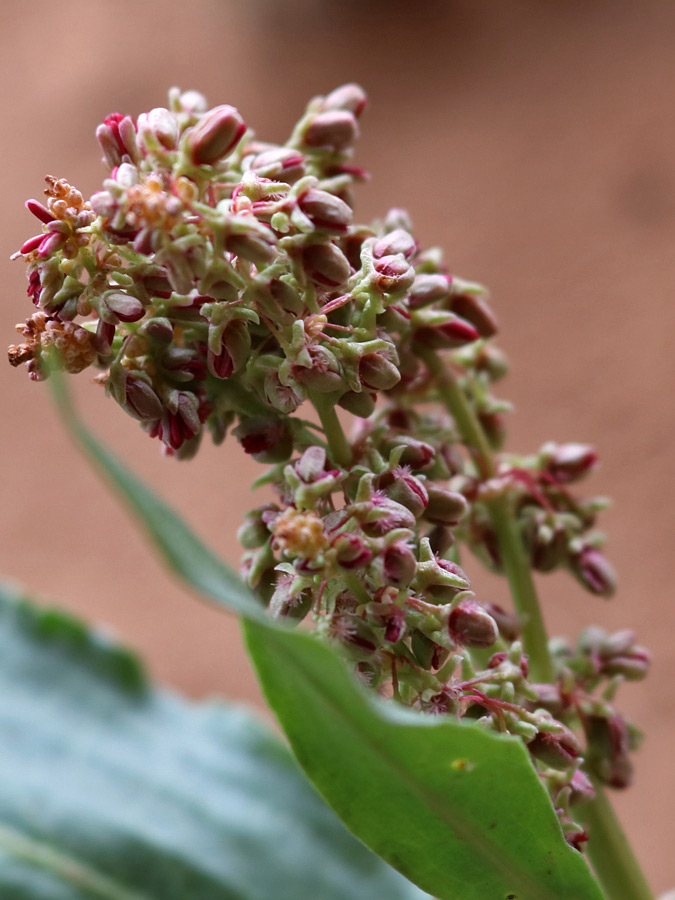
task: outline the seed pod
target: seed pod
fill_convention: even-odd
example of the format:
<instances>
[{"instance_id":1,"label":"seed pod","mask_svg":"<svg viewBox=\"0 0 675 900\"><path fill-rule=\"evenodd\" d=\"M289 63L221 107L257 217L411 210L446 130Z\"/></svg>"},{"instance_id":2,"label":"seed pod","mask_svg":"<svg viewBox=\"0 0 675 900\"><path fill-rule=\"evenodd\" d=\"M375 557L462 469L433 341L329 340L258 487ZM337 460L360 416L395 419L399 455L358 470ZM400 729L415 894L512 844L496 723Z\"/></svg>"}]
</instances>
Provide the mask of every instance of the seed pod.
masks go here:
<instances>
[{"instance_id":1,"label":"seed pod","mask_svg":"<svg viewBox=\"0 0 675 900\"><path fill-rule=\"evenodd\" d=\"M287 460L293 451L293 441L285 419L268 416L257 416L246 419L242 419L239 425L232 432L239 441L244 451L258 461L266 463L283 462Z\"/></svg>"},{"instance_id":2,"label":"seed pod","mask_svg":"<svg viewBox=\"0 0 675 900\"><path fill-rule=\"evenodd\" d=\"M318 230L341 233L345 231L352 221L352 210L345 202L329 192L316 189L310 189L301 196L298 201L298 206L301 210Z\"/></svg>"},{"instance_id":3,"label":"seed pod","mask_svg":"<svg viewBox=\"0 0 675 900\"><path fill-rule=\"evenodd\" d=\"M147 382L133 376L128 376L125 385L126 410L142 422L157 420L162 416L163 406L157 394Z\"/></svg>"},{"instance_id":4,"label":"seed pod","mask_svg":"<svg viewBox=\"0 0 675 900\"><path fill-rule=\"evenodd\" d=\"M365 391L357 392L348 391L340 397L338 405L357 417L364 418L369 418L375 410L376 406L376 394Z\"/></svg>"},{"instance_id":5,"label":"seed pod","mask_svg":"<svg viewBox=\"0 0 675 900\"><path fill-rule=\"evenodd\" d=\"M540 731L534 739L527 744L528 748L531 754L549 766L556 769L565 769L572 765L581 752L581 748L575 735L568 729L563 726L563 730L555 732Z\"/></svg>"},{"instance_id":6,"label":"seed pod","mask_svg":"<svg viewBox=\"0 0 675 900\"><path fill-rule=\"evenodd\" d=\"M588 746L586 754L587 764L603 783L615 788L624 788L631 785L633 769L629 754L630 748L629 732L625 721L618 714L607 717L597 715L586 715L583 720Z\"/></svg>"},{"instance_id":7,"label":"seed pod","mask_svg":"<svg viewBox=\"0 0 675 900\"><path fill-rule=\"evenodd\" d=\"M105 293L102 298L102 303L105 309L101 313L107 312L109 319L113 324L118 320L124 322L135 322L142 318L145 312L143 305L139 299L135 297L122 292L113 290Z\"/></svg>"},{"instance_id":8,"label":"seed pod","mask_svg":"<svg viewBox=\"0 0 675 900\"><path fill-rule=\"evenodd\" d=\"M412 550L406 543L399 541L386 548L382 556L382 570L387 583L399 589L407 587L415 576L417 565L417 560Z\"/></svg>"},{"instance_id":9,"label":"seed pod","mask_svg":"<svg viewBox=\"0 0 675 900\"><path fill-rule=\"evenodd\" d=\"M384 257L401 255L407 259L413 255L416 249L416 243L411 234L400 228L396 229L375 241L372 248L373 257L378 260Z\"/></svg>"},{"instance_id":10,"label":"seed pod","mask_svg":"<svg viewBox=\"0 0 675 900\"><path fill-rule=\"evenodd\" d=\"M332 547L335 553L335 558L338 565L348 570L361 568L369 563L373 556L372 551L368 547L364 540L359 535L351 533L341 533L332 541Z\"/></svg>"},{"instance_id":11,"label":"seed pod","mask_svg":"<svg viewBox=\"0 0 675 900\"><path fill-rule=\"evenodd\" d=\"M418 309L433 304L439 304L446 300L450 297L450 284L447 276L440 274L418 274L415 278L410 290L409 303L411 309Z\"/></svg>"}]
</instances>

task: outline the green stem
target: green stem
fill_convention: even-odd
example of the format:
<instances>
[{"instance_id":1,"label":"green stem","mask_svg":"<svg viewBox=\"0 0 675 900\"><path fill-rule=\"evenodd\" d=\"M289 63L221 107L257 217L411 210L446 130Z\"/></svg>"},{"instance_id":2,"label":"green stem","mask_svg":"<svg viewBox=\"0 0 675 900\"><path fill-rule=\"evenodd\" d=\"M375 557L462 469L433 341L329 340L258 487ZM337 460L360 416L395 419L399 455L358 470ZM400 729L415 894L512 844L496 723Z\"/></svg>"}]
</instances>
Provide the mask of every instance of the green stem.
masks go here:
<instances>
[{"instance_id":1,"label":"green stem","mask_svg":"<svg viewBox=\"0 0 675 900\"><path fill-rule=\"evenodd\" d=\"M636 859L629 842L601 785L595 782L596 797L580 809L580 817L589 835L588 854L597 877L600 882L608 900L653 900L653 895Z\"/></svg>"},{"instance_id":2,"label":"green stem","mask_svg":"<svg viewBox=\"0 0 675 900\"><path fill-rule=\"evenodd\" d=\"M554 682L554 670L548 647L548 638L529 563L512 509L512 500L507 494L501 494L487 504L495 531L502 560L521 629L524 649L528 656L533 681ZM496 476L496 467L492 451L483 429L454 373L432 350L421 348L417 351L436 380L439 395L450 413L483 478L488 479Z\"/></svg>"},{"instance_id":3,"label":"green stem","mask_svg":"<svg viewBox=\"0 0 675 900\"><path fill-rule=\"evenodd\" d=\"M310 398L318 413L329 448L330 456L334 463L344 468L349 468L352 463L352 453L351 448L342 428L335 410L335 396L330 394L311 393Z\"/></svg>"}]
</instances>

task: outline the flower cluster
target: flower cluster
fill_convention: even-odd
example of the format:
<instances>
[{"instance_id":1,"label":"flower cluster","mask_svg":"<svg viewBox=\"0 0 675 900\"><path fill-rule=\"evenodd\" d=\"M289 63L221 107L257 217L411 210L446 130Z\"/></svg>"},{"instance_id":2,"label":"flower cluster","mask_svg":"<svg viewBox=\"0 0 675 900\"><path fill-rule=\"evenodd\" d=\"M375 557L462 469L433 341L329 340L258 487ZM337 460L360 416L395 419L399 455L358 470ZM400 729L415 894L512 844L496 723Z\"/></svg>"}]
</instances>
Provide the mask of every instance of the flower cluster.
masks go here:
<instances>
[{"instance_id":1,"label":"flower cluster","mask_svg":"<svg viewBox=\"0 0 675 900\"><path fill-rule=\"evenodd\" d=\"M531 678L516 617L493 603L477 601L460 561L464 547L498 571L506 566L492 507L505 497L530 566L543 573L564 566L593 594L610 596L614 575L593 529L603 501L577 498L571 489L596 463L595 451L581 444L546 445L531 458L501 454L508 405L491 393L508 366L492 341L498 326L483 287L450 273L438 249L422 250L406 213L396 208L371 226L354 223L352 189L366 174L350 162L366 97L356 84L312 100L285 145L265 144L254 137L235 108L223 105L210 109L199 93L171 90L169 105L134 118L112 113L96 130L109 176L88 202L63 179L47 178L47 201L26 203L42 229L16 253L28 263L28 294L37 309L20 329L24 342L9 348L13 365L24 362L35 381L47 376L53 350L67 372L98 366L108 394L171 454L188 459L207 430L218 443L230 432L246 453L272 467L263 480L274 487L277 500L250 512L240 531L246 579L275 617L310 620L317 632L340 647L373 689L426 712L474 719L483 727L518 735L526 742L573 846L586 839L569 806L594 791L586 771L614 787L630 782L630 752L638 737L612 704L618 682L646 675L649 658L630 633L585 632L575 648L556 644L554 679L542 684ZM358 423L350 440L344 435L336 409L351 413ZM300 412L312 406L322 424Z\"/></svg>"}]
</instances>

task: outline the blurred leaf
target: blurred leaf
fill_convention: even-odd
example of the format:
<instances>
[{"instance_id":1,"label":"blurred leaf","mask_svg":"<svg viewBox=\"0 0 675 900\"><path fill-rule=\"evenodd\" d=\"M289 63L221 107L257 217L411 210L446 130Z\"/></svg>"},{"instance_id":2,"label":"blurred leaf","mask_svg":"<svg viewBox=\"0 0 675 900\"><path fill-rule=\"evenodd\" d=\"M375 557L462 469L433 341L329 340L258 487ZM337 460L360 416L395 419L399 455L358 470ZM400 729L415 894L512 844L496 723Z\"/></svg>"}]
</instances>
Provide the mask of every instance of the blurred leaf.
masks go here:
<instances>
[{"instance_id":1,"label":"blurred leaf","mask_svg":"<svg viewBox=\"0 0 675 900\"><path fill-rule=\"evenodd\" d=\"M66 613L37 607L0 588L0 896L5 900L282 900L421 900L422 894L354 839L315 794L284 746L248 714L215 703L196 705L150 688L135 656L93 633Z\"/></svg>"},{"instance_id":2,"label":"blurred leaf","mask_svg":"<svg viewBox=\"0 0 675 900\"><path fill-rule=\"evenodd\" d=\"M246 634L263 688L301 764L322 795L359 838L419 886L442 900L602 900L602 893L581 855L566 844L556 814L520 739L505 738L451 719L431 719L366 697L334 650L307 634L287 629L261 614L261 608L230 571L220 584L218 575L225 566L192 535L176 515L124 469L123 465L98 443L77 418L60 385L60 402L72 434L131 506L170 565L194 587L247 616ZM185 533L190 555L175 543Z\"/></svg>"}]
</instances>

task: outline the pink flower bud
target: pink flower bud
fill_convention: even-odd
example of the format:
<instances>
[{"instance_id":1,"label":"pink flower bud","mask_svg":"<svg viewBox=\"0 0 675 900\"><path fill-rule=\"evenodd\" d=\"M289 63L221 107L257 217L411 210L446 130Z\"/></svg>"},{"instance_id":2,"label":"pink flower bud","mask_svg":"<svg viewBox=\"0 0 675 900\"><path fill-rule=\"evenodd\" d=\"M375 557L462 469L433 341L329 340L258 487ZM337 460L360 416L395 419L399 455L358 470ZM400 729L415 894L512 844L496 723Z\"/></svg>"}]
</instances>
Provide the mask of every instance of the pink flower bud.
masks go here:
<instances>
[{"instance_id":1,"label":"pink flower bud","mask_svg":"<svg viewBox=\"0 0 675 900\"><path fill-rule=\"evenodd\" d=\"M439 304L448 299L450 295L450 282L448 276L440 274L418 274L415 278L410 293L409 302L411 309L416 309L433 304Z\"/></svg>"},{"instance_id":2,"label":"pink flower bud","mask_svg":"<svg viewBox=\"0 0 675 900\"><path fill-rule=\"evenodd\" d=\"M261 235L250 233L238 233L229 235L226 239L225 246L230 253L254 263L258 268L262 268L274 258L275 252L272 242L272 235L270 231L270 241L265 240Z\"/></svg>"},{"instance_id":3,"label":"pink flower bud","mask_svg":"<svg viewBox=\"0 0 675 900\"><path fill-rule=\"evenodd\" d=\"M301 210L318 230L343 233L352 222L352 210L345 202L327 191L315 189L310 189L299 198L298 205Z\"/></svg>"},{"instance_id":4,"label":"pink flower bud","mask_svg":"<svg viewBox=\"0 0 675 900\"><path fill-rule=\"evenodd\" d=\"M292 184L300 178L304 176L306 172L304 158L298 151L284 147L275 147L257 154L251 162L251 169L260 176L272 180Z\"/></svg>"},{"instance_id":5,"label":"pink flower bud","mask_svg":"<svg viewBox=\"0 0 675 900\"><path fill-rule=\"evenodd\" d=\"M316 346L308 349L311 362L310 366L294 365L293 374L296 380L308 388L323 393L328 393L342 389L343 379L340 373L339 365L335 357L326 347Z\"/></svg>"},{"instance_id":6,"label":"pink flower bud","mask_svg":"<svg viewBox=\"0 0 675 900\"><path fill-rule=\"evenodd\" d=\"M293 446L292 436L284 419L274 417L259 416L248 419L243 419L233 431L245 452L260 462L270 463L286 461L292 452Z\"/></svg>"},{"instance_id":7,"label":"pink flower bud","mask_svg":"<svg viewBox=\"0 0 675 900\"><path fill-rule=\"evenodd\" d=\"M158 396L151 386L142 379L129 376L126 380L125 388L126 408L133 416L143 422L157 420L162 416L163 410L162 404Z\"/></svg>"},{"instance_id":8,"label":"pink flower bud","mask_svg":"<svg viewBox=\"0 0 675 900\"><path fill-rule=\"evenodd\" d=\"M341 533L332 541L332 547L335 552L335 557L337 564L344 568L349 570L363 567L371 561L373 554L361 536L351 533Z\"/></svg>"},{"instance_id":9,"label":"pink flower bud","mask_svg":"<svg viewBox=\"0 0 675 900\"><path fill-rule=\"evenodd\" d=\"M556 769L565 769L572 765L581 752L581 748L575 735L569 729L565 728L561 731L555 732L540 731L527 745L531 754L549 766Z\"/></svg>"},{"instance_id":10,"label":"pink flower bud","mask_svg":"<svg viewBox=\"0 0 675 900\"><path fill-rule=\"evenodd\" d=\"M324 149L328 151L339 152L349 149L359 136L359 128L354 114L348 110L336 109L330 109L314 116L306 126L303 136L303 143L308 147Z\"/></svg>"},{"instance_id":11,"label":"pink flower bud","mask_svg":"<svg viewBox=\"0 0 675 900\"><path fill-rule=\"evenodd\" d=\"M399 589L407 587L416 575L417 561L411 548L405 542L399 541L386 548L382 556L383 573L387 583Z\"/></svg>"},{"instance_id":12,"label":"pink flower bud","mask_svg":"<svg viewBox=\"0 0 675 900\"><path fill-rule=\"evenodd\" d=\"M456 348L479 339L480 335L474 326L460 317L448 312L444 315L444 320L435 325L418 327L415 331L414 338L416 342L432 349Z\"/></svg>"},{"instance_id":13,"label":"pink flower bud","mask_svg":"<svg viewBox=\"0 0 675 900\"><path fill-rule=\"evenodd\" d=\"M550 444L542 448L542 458L547 472L560 483L564 484L576 482L594 468L598 460L597 454L591 446L578 443L568 443L560 445Z\"/></svg>"},{"instance_id":14,"label":"pink flower bud","mask_svg":"<svg viewBox=\"0 0 675 900\"><path fill-rule=\"evenodd\" d=\"M471 293L452 296L452 311L475 327L481 337L486 338L494 336L498 330L497 321L485 298L481 294Z\"/></svg>"},{"instance_id":15,"label":"pink flower bud","mask_svg":"<svg viewBox=\"0 0 675 900\"><path fill-rule=\"evenodd\" d=\"M402 229L396 229L374 242L372 250L374 259L381 259L381 257L402 255L407 259L413 255L416 249L416 243L414 238L406 231Z\"/></svg>"},{"instance_id":16,"label":"pink flower bud","mask_svg":"<svg viewBox=\"0 0 675 900\"><path fill-rule=\"evenodd\" d=\"M422 470L428 467L433 461L435 457L435 450L431 445L405 434L401 434L392 437L385 440L383 446L384 453L388 453L399 447L403 447L403 451L400 457L400 464L408 466L413 470Z\"/></svg>"},{"instance_id":17,"label":"pink flower bud","mask_svg":"<svg viewBox=\"0 0 675 900\"><path fill-rule=\"evenodd\" d=\"M494 620L480 604L474 601L467 600L462 602L452 610L448 618L448 629L451 639L457 644L472 647L490 647L495 643L499 636L497 625Z\"/></svg>"},{"instance_id":18,"label":"pink flower bud","mask_svg":"<svg viewBox=\"0 0 675 900\"><path fill-rule=\"evenodd\" d=\"M311 446L305 450L294 466L295 471L298 476L305 484L309 484L313 483L325 475L326 471L325 467L327 458L325 449L317 446Z\"/></svg>"},{"instance_id":19,"label":"pink flower bud","mask_svg":"<svg viewBox=\"0 0 675 900\"><path fill-rule=\"evenodd\" d=\"M334 90L324 98L321 105L323 110L346 110L352 113L358 118L366 107L367 103L367 97L364 90L357 84L351 83L342 86Z\"/></svg>"},{"instance_id":20,"label":"pink flower bud","mask_svg":"<svg viewBox=\"0 0 675 900\"><path fill-rule=\"evenodd\" d=\"M450 490L435 482L427 482L427 489L429 501L424 514L425 519L435 524L448 525L456 525L466 513L468 508L467 503L462 494Z\"/></svg>"},{"instance_id":21,"label":"pink flower bud","mask_svg":"<svg viewBox=\"0 0 675 900\"><path fill-rule=\"evenodd\" d=\"M25 202L26 208L44 224L49 224L55 220L55 218L49 210L40 202L34 199L30 199Z\"/></svg>"},{"instance_id":22,"label":"pink flower bud","mask_svg":"<svg viewBox=\"0 0 675 900\"><path fill-rule=\"evenodd\" d=\"M376 287L384 293L392 293L407 290L412 284L415 278L415 271L402 254L382 256L375 263L375 274L373 280Z\"/></svg>"},{"instance_id":23,"label":"pink flower bud","mask_svg":"<svg viewBox=\"0 0 675 900\"><path fill-rule=\"evenodd\" d=\"M616 575L614 569L604 555L595 548L587 545L569 561L573 572L581 582L591 593L608 598L612 596L616 589Z\"/></svg>"},{"instance_id":24,"label":"pink flower bud","mask_svg":"<svg viewBox=\"0 0 675 900\"><path fill-rule=\"evenodd\" d=\"M429 503L429 498L425 484L419 479L412 475L407 467L399 467L395 469L384 472L376 481L378 489L383 490L392 499L402 504L411 511L416 518L421 517Z\"/></svg>"},{"instance_id":25,"label":"pink flower bud","mask_svg":"<svg viewBox=\"0 0 675 900\"><path fill-rule=\"evenodd\" d=\"M108 312L112 315L113 321L116 319L123 322L135 322L143 317L145 310L141 301L137 298L119 291L110 291L103 295L102 302Z\"/></svg>"},{"instance_id":26,"label":"pink flower bud","mask_svg":"<svg viewBox=\"0 0 675 900\"><path fill-rule=\"evenodd\" d=\"M520 628L518 620L516 616L505 611L500 605L490 602L483 602L483 606L496 622L500 635L506 640L511 643L518 639L520 635Z\"/></svg>"},{"instance_id":27,"label":"pink flower bud","mask_svg":"<svg viewBox=\"0 0 675 900\"><path fill-rule=\"evenodd\" d=\"M363 385L376 391L384 391L392 389L400 380L400 373L396 365L382 353L370 353L362 356L359 362L359 378Z\"/></svg>"},{"instance_id":28,"label":"pink flower bud","mask_svg":"<svg viewBox=\"0 0 675 900\"><path fill-rule=\"evenodd\" d=\"M168 110L164 108L154 108L150 112L140 114L137 120L137 129L140 142L150 149L154 149L147 145L153 140L157 142L167 150L175 149L178 137L178 124L174 115Z\"/></svg>"},{"instance_id":29,"label":"pink flower bud","mask_svg":"<svg viewBox=\"0 0 675 900\"><path fill-rule=\"evenodd\" d=\"M351 268L347 259L338 247L334 243L315 243L306 247L303 252L303 266L310 277L319 284L331 287L338 287L346 282L351 273Z\"/></svg>"},{"instance_id":30,"label":"pink flower bud","mask_svg":"<svg viewBox=\"0 0 675 900\"><path fill-rule=\"evenodd\" d=\"M586 755L589 766L603 783L615 788L626 788L632 783L633 767L630 758L630 739L626 723L618 714L607 717L596 715L586 715L583 720L588 746Z\"/></svg>"},{"instance_id":31,"label":"pink flower bud","mask_svg":"<svg viewBox=\"0 0 675 900\"><path fill-rule=\"evenodd\" d=\"M188 139L188 143L192 160L196 165L212 165L230 153L240 141L246 129L245 124L239 113L234 107L227 105L222 105L212 109L204 115L190 133Z\"/></svg>"},{"instance_id":32,"label":"pink flower bud","mask_svg":"<svg viewBox=\"0 0 675 900\"><path fill-rule=\"evenodd\" d=\"M217 378L224 379L229 377L243 366L249 357L251 345L250 333L246 324L243 320L235 319L226 326L222 334L220 351L215 354L210 346L207 357L207 365L210 372Z\"/></svg>"},{"instance_id":33,"label":"pink flower bud","mask_svg":"<svg viewBox=\"0 0 675 900\"><path fill-rule=\"evenodd\" d=\"M366 534L374 536L384 535L393 530L399 528L413 529L415 525L415 516L404 506L379 492L375 492L368 504L362 504L369 507L364 516L362 516L362 528Z\"/></svg>"}]
</instances>

